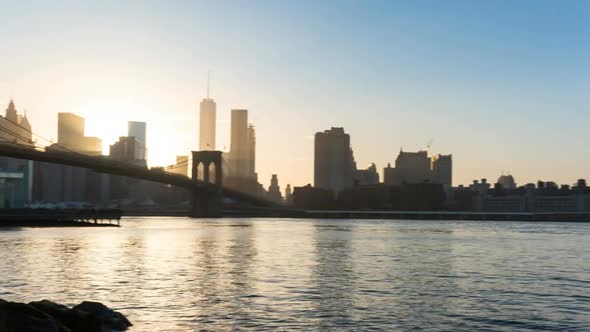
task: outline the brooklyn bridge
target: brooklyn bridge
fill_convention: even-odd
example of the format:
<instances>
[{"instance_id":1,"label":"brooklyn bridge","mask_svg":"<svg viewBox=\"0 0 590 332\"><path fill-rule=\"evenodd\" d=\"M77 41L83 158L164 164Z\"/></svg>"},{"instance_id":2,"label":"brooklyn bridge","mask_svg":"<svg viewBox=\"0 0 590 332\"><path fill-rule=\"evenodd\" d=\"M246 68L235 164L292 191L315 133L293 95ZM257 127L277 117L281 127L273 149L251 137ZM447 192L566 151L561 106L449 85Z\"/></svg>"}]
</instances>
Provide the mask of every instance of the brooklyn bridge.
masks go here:
<instances>
[{"instance_id":1,"label":"brooklyn bridge","mask_svg":"<svg viewBox=\"0 0 590 332\"><path fill-rule=\"evenodd\" d=\"M186 189L191 193L191 204L188 212L190 217L219 217L223 215L224 198L232 200L253 209L259 208L266 209L282 209L281 205L259 197L224 187L222 183L222 153L218 151L192 151L192 166L193 174L192 178L158 169L151 169L111 159L105 156L91 156L69 151L42 149L12 142L1 142L0 147L0 156L42 162L85 168L105 174L116 175L165 184ZM197 169L203 169L205 173L201 176L197 175ZM210 173L210 169L215 171Z\"/></svg>"}]
</instances>

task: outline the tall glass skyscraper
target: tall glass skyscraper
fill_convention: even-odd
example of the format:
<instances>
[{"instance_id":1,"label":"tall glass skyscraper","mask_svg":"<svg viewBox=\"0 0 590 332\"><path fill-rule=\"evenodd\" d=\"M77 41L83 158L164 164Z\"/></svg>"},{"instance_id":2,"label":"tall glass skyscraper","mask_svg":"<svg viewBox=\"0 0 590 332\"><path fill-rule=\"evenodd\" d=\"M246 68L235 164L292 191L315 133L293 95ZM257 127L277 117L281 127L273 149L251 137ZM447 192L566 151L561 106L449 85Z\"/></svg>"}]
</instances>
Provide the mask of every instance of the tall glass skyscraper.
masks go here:
<instances>
[{"instance_id":1,"label":"tall glass skyscraper","mask_svg":"<svg viewBox=\"0 0 590 332\"><path fill-rule=\"evenodd\" d=\"M146 138L146 122L128 121L128 137L134 137L139 143L139 149L138 160L146 160L147 155Z\"/></svg>"}]
</instances>

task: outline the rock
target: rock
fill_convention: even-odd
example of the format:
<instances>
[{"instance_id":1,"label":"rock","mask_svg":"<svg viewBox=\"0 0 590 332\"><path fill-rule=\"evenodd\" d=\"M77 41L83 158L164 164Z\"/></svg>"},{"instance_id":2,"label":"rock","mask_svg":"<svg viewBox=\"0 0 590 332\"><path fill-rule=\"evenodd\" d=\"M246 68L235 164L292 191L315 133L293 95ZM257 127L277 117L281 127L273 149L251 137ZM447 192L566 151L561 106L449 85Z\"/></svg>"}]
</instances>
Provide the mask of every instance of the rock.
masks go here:
<instances>
[{"instance_id":1,"label":"rock","mask_svg":"<svg viewBox=\"0 0 590 332\"><path fill-rule=\"evenodd\" d=\"M33 307L51 316L52 317L64 326L68 328L73 332L83 331L92 332L102 332L102 322L97 318L87 313L71 309L64 305L47 300L43 300L29 303Z\"/></svg>"},{"instance_id":2,"label":"rock","mask_svg":"<svg viewBox=\"0 0 590 332\"><path fill-rule=\"evenodd\" d=\"M85 301L73 307L72 310L78 311L89 314L97 319L102 323L103 327L121 331L125 330L132 325L126 317L120 313L112 310L107 307L101 303L97 302Z\"/></svg>"},{"instance_id":3,"label":"rock","mask_svg":"<svg viewBox=\"0 0 590 332\"><path fill-rule=\"evenodd\" d=\"M37 309L31 305L22 303L10 302L0 299L0 331L23 332L70 332L70 330L61 324L49 315Z\"/></svg>"},{"instance_id":4,"label":"rock","mask_svg":"<svg viewBox=\"0 0 590 332\"><path fill-rule=\"evenodd\" d=\"M10 302L0 299L0 332L92 332L123 331L132 325L125 316L118 312L112 310L100 303L96 302L83 302L71 309L66 306L47 300L38 301L27 304L22 303Z\"/></svg>"}]
</instances>

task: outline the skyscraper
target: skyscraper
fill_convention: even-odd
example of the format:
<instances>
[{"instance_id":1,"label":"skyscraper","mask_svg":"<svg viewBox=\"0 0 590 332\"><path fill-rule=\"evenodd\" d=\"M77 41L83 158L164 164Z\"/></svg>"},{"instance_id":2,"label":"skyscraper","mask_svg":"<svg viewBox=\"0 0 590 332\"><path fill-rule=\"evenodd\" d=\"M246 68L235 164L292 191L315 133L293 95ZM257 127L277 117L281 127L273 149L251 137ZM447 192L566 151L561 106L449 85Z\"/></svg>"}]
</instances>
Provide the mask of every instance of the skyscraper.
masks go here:
<instances>
[{"instance_id":1,"label":"skyscraper","mask_svg":"<svg viewBox=\"0 0 590 332\"><path fill-rule=\"evenodd\" d=\"M110 154L109 154L112 159L129 163L134 163L141 166L145 164L144 160L140 158L142 150L142 145L136 137L132 136L125 137L125 136L120 137L118 142L116 142L110 146Z\"/></svg>"},{"instance_id":2,"label":"skyscraper","mask_svg":"<svg viewBox=\"0 0 590 332\"><path fill-rule=\"evenodd\" d=\"M134 137L139 143L139 149L138 160L146 160L147 155L146 126L146 122L128 121L128 137Z\"/></svg>"},{"instance_id":3,"label":"skyscraper","mask_svg":"<svg viewBox=\"0 0 590 332\"><path fill-rule=\"evenodd\" d=\"M58 113L58 144L68 148L75 148L79 143L79 139L84 136L85 121L84 118L72 113Z\"/></svg>"},{"instance_id":4,"label":"skyscraper","mask_svg":"<svg viewBox=\"0 0 590 332\"><path fill-rule=\"evenodd\" d=\"M279 203L281 203L283 200L278 182L278 178L276 174L272 174L271 183L268 189L268 191L267 198L272 201Z\"/></svg>"},{"instance_id":5,"label":"skyscraper","mask_svg":"<svg viewBox=\"0 0 590 332\"><path fill-rule=\"evenodd\" d=\"M248 127L248 153L247 166L246 175L249 177L256 177L256 167L255 169L256 164L255 159L256 161L256 139L255 128L251 123Z\"/></svg>"},{"instance_id":6,"label":"skyscraper","mask_svg":"<svg viewBox=\"0 0 590 332\"><path fill-rule=\"evenodd\" d=\"M231 130L230 151L231 167L230 171L233 176L240 177L245 177L249 176L251 164L249 160L251 156L249 140L248 117L248 111L244 109L233 109L231 112Z\"/></svg>"},{"instance_id":7,"label":"skyscraper","mask_svg":"<svg viewBox=\"0 0 590 332\"><path fill-rule=\"evenodd\" d=\"M353 186L354 176L354 162L350 145L350 136L344 132L343 128L334 127L323 132L319 132L315 134L314 169L314 186L317 188L328 189L337 193L345 189Z\"/></svg>"},{"instance_id":8,"label":"skyscraper","mask_svg":"<svg viewBox=\"0 0 590 332\"><path fill-rule=\"evenodd\" d=\"M200 106L200 118L199 141L199 150L202 151L211 150L215 150L216 126L216 104L214 100L208 97L201 101Z\"/></svg>"},{"instance_id":9,"label":"skyscraper","mask_svg":"<svg viewBox=\"0 0 590 332\"><path fill-rule=\"evenodd\" d=\"M58 113L58 145L53 148L64 148L81 153L92 155L102 155L102 140L96 137L90 137L84 136L84 118L72 113Z\"/></svg>"},{"instance_id":10,"label":"skyscraper","mask_svg":"<svg viewBox=\"0 0 590 332\"><path fill-rule=\"evenodd\" d=\"M432 157L432 170L434 179L433 180L437 183L445 185L450 188L452 185L452 155L445 155L437 154Z\"/></svg>"},{"instance_id":11,"label":"skyscraper","mask_svg":"<svg viewBox=\"0 0 590 332\"><path fill-rule=\"evenodd\" d=\"M244 109L233 109L231 112L231 130L230 149L227 159L227 168L224 168L224 185L230 188L243 192L262 197L266 194L262 185L258 181L255 169L255 151L256 147L255 130L253 125L248 125L248 111Z\"/></svg>"}]
</instances>

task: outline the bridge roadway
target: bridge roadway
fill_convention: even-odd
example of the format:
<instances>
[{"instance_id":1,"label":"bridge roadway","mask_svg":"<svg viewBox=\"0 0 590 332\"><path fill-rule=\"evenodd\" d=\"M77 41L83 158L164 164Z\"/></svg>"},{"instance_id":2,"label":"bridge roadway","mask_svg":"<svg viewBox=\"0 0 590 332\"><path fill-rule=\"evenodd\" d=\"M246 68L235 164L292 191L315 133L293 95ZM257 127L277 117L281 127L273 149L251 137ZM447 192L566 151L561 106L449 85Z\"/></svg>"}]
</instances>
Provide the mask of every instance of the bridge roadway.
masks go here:
<instances>
[{"instance_id":1,"label":"bridge roadway","mask_svg":"<svg viewBox=\"0 0 590 332\"><path fill-rule=\"evenodd\" d=\"M28 146L12 143L6 143L4 142L0 144L0 156L7 157L66 165L90 169L102 173L129 177L149 181L166 184L187 189L197 196L223 196L259 207L279 207L276 203L251 195L227 188L221 187L215 184L191 179L186 176L171 173L159 170L152 170L139 166L113 160L105 156L90 156L72 152L52 150L48 151L43 151Z\"/></svg>"}]
</instances>

